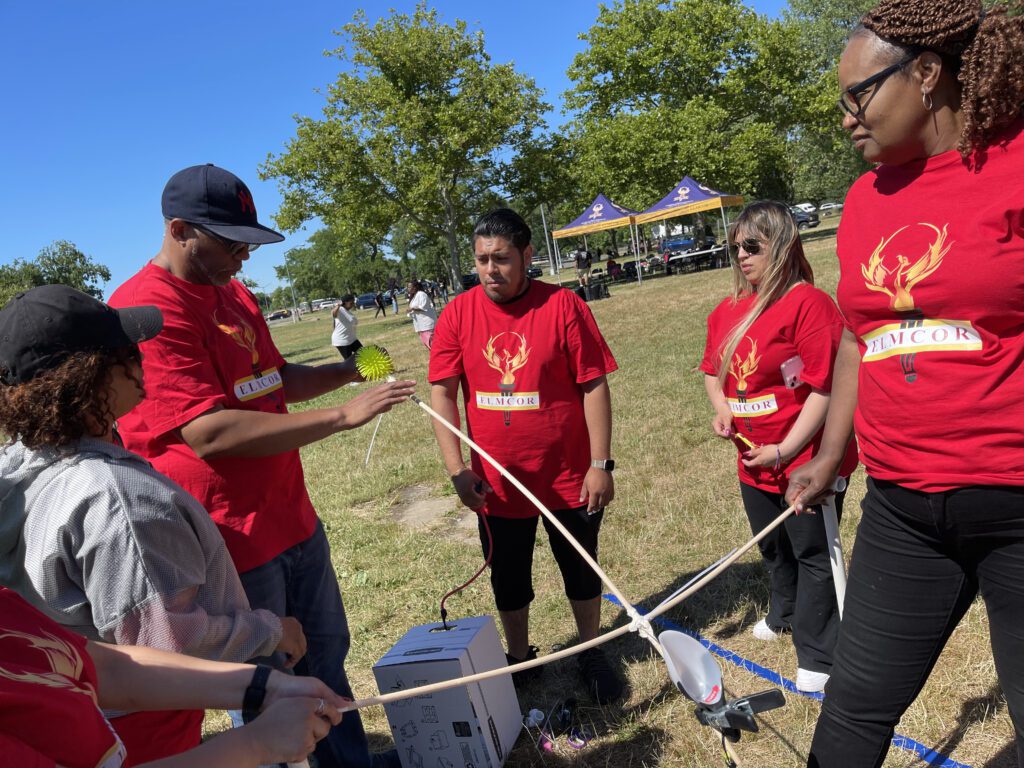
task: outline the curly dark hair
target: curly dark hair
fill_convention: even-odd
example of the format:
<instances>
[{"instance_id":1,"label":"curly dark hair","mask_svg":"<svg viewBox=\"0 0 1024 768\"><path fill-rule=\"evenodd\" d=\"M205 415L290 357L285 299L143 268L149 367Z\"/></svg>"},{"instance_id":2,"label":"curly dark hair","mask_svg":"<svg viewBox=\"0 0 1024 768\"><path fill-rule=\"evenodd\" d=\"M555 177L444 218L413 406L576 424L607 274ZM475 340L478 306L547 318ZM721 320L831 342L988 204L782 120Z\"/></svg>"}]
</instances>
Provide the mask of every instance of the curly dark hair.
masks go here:
<instances>
[{"instance_id":1,"label":"curly dark hair","mask_svg":"<svg viewBox=\"0 0 1024 768\"><path fill-rule=\"evenodd\" d=\"M860 28L871 31L881 39L902 49L901 55L932 50L941 56L959 79L964 125L957 148L965 158L974 150L986 148L1024 113L1024 3L1016 0L984 10L981 0L883 0L861 19Z\"/></svg>"},{"instance_id":2,"label":"curly dark hair","mask_svg":"<svg viewBox=\"0 0 1024 768\"><path fill-rule=\"evenodd\" d=\"M138 348L134 346L107 351L75 353L55 368L41 373L26 383L0 387L0 430L11 440L19 440L30 449L64 446L85 436L101 434L116 420L108 398L112 371L117 366L125 366L141 360Z\"/></svg>"}]
</instances>

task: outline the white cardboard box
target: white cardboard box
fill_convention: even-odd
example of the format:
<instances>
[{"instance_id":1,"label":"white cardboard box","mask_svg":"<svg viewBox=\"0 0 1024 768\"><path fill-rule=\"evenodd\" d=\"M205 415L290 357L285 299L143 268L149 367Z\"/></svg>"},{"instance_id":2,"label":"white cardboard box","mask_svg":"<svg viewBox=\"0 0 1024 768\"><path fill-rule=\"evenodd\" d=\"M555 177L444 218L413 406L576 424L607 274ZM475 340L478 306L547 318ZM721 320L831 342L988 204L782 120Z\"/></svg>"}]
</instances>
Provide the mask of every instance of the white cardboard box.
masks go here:
<instances>
[{"instance_id":1,"label":"white cardboard box","mask_svg":"<svg viewBox=\"0 0 1024 768\"><path fill-rule=\"evenodd\" d=\"M386 704L385 711L404 768L498 768L504 763L522 727L522 716L510 675L502 675L482 682ZM373 668L380 693L385 694L507 666L506 660L492 617L484 616L449 622L447 632L439 623L411 628Z\"/></svg>"}]
</instances>

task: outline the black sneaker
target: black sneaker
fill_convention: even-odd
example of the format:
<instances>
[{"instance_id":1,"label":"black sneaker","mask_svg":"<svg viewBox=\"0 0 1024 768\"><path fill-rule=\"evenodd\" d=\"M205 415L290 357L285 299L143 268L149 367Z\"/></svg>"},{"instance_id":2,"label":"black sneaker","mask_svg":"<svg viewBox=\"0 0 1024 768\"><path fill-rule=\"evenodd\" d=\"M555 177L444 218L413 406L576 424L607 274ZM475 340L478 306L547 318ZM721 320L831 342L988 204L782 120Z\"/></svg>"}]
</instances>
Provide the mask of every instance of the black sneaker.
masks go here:
<instances>
[{"instance_id":1,"label":"black sneaker","mask_svg":"<svg viewBox=\"0 0 1024 768\"><path fill-rule=\"evenodd\" d=\"M582 679L593 698L600 704L612 703L622 697L624 686L622 679L616 670L612 666L603 650L597 646L581 652L578 657L579 668Z\"/></svg>"},{"instance_id":2,"label":"black sneaker","mask_svg":"<svg viewBox=\"0 0 1024 768\"><path fill-rule=\"evenodd\" d=\"M543 665L511 673L514 686L519 687L525 685L533 680L537 679L543 673ZM509 666L537 658L539 648L535 646L531 645L525 658L519 659L507 653L506 658Z\"/></svg>"}]
</instances>

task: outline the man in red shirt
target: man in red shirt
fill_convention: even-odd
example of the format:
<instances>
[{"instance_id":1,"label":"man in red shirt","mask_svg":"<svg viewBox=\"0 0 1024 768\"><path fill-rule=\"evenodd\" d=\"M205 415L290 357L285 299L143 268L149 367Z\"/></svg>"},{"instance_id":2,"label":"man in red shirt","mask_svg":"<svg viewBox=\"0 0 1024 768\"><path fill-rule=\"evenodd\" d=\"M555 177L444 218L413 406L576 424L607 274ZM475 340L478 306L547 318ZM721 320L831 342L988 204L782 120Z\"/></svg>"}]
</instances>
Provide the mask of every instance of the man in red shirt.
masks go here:
<instances>
[{"instance_id":1,"label":"man in red shirt","mask_svg":"<svg viewBox=\"0 0 1024 768\"><path fill-rule=\"evenodd\" d=\"M461 384L469 430L476 441L530 488L594 557L604 509L614 496L611 453L611 406L607 375L618 367L586 304L572 292L528 279L527 270L533 253L530 228L514 210L499 209L482 216L474 228L475 265L481 284L452 300L440 315L432 344L429 370L432 406L452 422L458 422L457 392ZM481 513L480 532L485 558L490 553L492 587L508 645L509 663L536 658L537 648L528 644L529 605L533 598L531 572L538 513L528 500L475 454L467 468L457 437L435 425L435 432L447 470L464 505ZM552 550L561 572L582 642L597 637L600 623L600 578L545 519ZM580 671L594 698L602 703L620 698L624 684L599 647L580 653Z\"/></svg>"},{"instance_id":2,"label":"man in red shirt","mask_svg":"<svg viewBox=\"0 0 1024 768\"><path fill-rule=\"evenodd\" d=\"M325 534L307 493L298 449L342 430L357 427L400 402L414 391L414 381L395 382L371 389L340 406L289 413L286 403L311 399L358 379L353 360L313 367L286 362L274 344L254 296L234 278L257 245L282 241L283 236L259 223L251 194L240 178L211 164L189 167L172 176L163 192L164 238L160 252L111 296L110 306L156 305L166 321L161 336L141 345L147 399L118 422L125 446L149 460L155 468L178 482L204 505L223 535L252 607L296 617L308 639L307 656L295 667L297 673L317 675L343 697L353 696L342 665L351 640ZM316 748L317 763L324 768L399 764L393 752L371 762L360 719L350 714ZM283 667L283 658L270 661Z\"/></svg>"}]
</instances>

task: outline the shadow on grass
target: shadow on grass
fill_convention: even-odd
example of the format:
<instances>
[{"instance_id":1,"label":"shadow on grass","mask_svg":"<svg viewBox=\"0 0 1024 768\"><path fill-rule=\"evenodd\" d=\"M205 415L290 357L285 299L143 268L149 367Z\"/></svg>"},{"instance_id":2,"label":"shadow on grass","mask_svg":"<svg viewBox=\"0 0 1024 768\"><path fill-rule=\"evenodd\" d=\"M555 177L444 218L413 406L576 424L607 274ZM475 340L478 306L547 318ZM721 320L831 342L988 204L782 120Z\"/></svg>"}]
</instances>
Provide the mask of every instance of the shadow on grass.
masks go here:
<instances>
[{"instance_id":1,"label":"shadow on grass","mask_svg":"<svg viewBox=\"0 0 1024 768\"><path fill-rule=\"evenodd\" d=\"M936 750L939 754L948 755L959 746L971 727L991 718L1005 708L1005 702L999 684L995 683L986 694L963 702L955 724L950 735ZM1017 759L1017 751L1015 742L1010 742L1001 750L984 764L984 768L1016 768L1018 764Z\"/></svg>"},{"instance_id":2,"label":"shadow on grass","mask_svg":"<svg viewBox=\"0 0 1024 768\"><path fill-rule=\"evenodd\" d=\"M741 562L734 565L700 591L666 613L663 618L697 632L703 632L706 628L719 622L723 617L733 616L739 606L748 606L741 616L723 627L716 628L718 638L727 638L748 630L759 618L753 606L757 604L767 605L769 596L769 584L766 570L760 562ZM629 635L608 645L625 664L650 657L651 646L637 635ZM679 576L663 589L640 600L639 606L651 610L694 578L700 571L693 571ZM621 609L612 625L603 629L615 628L630 622L627 616ZM661 630L655 625L656 632Z\"/></svg>"}]
</instances>

